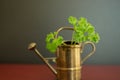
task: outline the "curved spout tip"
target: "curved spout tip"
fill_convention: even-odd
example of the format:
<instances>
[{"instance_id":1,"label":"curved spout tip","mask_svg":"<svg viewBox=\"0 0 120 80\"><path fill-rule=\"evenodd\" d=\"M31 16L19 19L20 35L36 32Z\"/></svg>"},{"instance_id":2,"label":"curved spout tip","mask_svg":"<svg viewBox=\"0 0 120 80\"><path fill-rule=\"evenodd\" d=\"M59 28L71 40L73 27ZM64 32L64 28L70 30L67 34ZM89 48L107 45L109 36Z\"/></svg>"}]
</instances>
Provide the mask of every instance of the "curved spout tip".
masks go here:
<instances>
[{"instance_id":1,"label":"curved spout tip","mask_svg":"<svg viewBox=\"0 0 120 80\"><path fill-rule=\"evenodd\" d=\"M56 71L49 63L41 54L36 48L36 44L37 43L33 42L29 44L28 49L29 50L33 50L43 61L43 62L47 64L47 65L56 76L57 72Z\"/></svg>"},{"instance_id":2,"label":"curved spout tip","mask_svg":"<svg viewBox=\"0 0 120 80\"><path fill-rule=\"evenodd\" d=\"M34 50L36 46L36 43L34 42L30 43L28 46L28 50Z\"/></svg>"}]
</instances>

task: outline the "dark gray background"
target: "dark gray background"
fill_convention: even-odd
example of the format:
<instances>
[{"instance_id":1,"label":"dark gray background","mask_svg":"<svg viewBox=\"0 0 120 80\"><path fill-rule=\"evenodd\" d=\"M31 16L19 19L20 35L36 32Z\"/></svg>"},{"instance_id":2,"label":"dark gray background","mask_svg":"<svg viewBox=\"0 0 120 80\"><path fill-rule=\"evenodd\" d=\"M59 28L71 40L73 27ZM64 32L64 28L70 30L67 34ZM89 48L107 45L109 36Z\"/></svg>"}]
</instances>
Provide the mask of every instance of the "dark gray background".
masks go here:
<instances>
[{"instance_id":1,"label":"dark gray background","mask_svg":"<svg viewBox=\"0 0 120 80\"><path fill-rule=\"evenodd\" d=\"M95 27L97 32L100 34L101 38L100 42L96 45L97 49L97 50L93 56L84 63L87 64L120 64L120 0L0 0L0 51L0 63L30 63L39 64L42 62L34 53L27 50L27 47L30 42L35 42L39 45L37 47L40 51L45 57L54 56L54 55L48 52L45 47L45 40L46 34L57 29L61 26L70 26L67 21L68 16L82 17L86 17L90 23L92 23ZM65 33L66 39L71 37L71 35L67 32L62 32Z\"/></svg>"}]
</instances>

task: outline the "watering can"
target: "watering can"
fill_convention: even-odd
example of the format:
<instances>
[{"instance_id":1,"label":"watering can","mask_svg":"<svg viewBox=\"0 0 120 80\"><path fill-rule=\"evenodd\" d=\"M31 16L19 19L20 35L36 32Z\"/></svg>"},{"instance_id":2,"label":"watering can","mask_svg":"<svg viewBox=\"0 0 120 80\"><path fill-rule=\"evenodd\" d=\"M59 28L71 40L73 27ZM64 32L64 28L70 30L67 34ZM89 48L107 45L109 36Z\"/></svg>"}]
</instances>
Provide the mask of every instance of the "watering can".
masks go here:
<instances>
[{"instance_id":1,"label":"watering can","mask_svg":"<svg viewBox=\"0 0 120 80\"><path fill-rule=\"evenodd\" d=\"M67 41L64 43L68 45L64 45L58 46L58 47L56 51L56 57L50 58L44 58L41 53L37 50L36 46L36 42L35 44L34 42L29 44L28 48L29 50L33 50L41 59L50 69L57 78L57 80L81 80L81 70L83 62L87 60L95 51L96 49L94 43L90 42L90 41L83 43L73 44L72 46L71 41ZM83 51L85 45L88 45L86 44L90 44L92 48L91 52L88 55L83 58L81 58L81 55ZM75 30L71 27L62 27L57 30L58 34L61 30ZM56 61L56 65L57 65L56 69L54 68L53 67L48 61L49 60L54 60ZM57 38L57 35L56 36Z\"/></svg>"}]
</instances>

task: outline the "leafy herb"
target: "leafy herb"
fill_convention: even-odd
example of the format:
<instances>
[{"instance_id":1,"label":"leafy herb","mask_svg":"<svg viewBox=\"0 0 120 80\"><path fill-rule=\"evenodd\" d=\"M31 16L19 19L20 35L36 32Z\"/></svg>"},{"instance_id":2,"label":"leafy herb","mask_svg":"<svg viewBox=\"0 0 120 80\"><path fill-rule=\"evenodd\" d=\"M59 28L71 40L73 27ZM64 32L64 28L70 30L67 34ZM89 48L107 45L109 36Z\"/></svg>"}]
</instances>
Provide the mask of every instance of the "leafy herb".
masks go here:
<instances>
[{"instance_id":1,"label":"leafy herb","mask_svg":"<svg viewBox=\"0 0 120 80\"><path fill-rule=\"evenodd\" d=\"M62 36L58 36L58 38L55 38L55 37L57 33L58 32L53 32L52 34L52 32L48 34L46 38L46 47L49 51L54 53L56 51L57 47L63 43L63 37Z\"/></svg>"},{"instance_id":2,"label":"leafy herb","mask_svg":"<svg viewBox=\"0 0 120 80\"><path fill-rule=\"evenodd\" d=\"M98 43L100 39L99 35L96 31L95 33L95 29L93 25L88 22L86 18L81 17L80 19L75 18L77 17L70 16L68 19L68 23L69 21L70 25L71 23L74 29L72 36L72 40L70 40L76 43L79 43L87 41L92 41L90 42ZM46 47L50 52L54 53L56 51L57 47L64 43L63 37L62 36L58 36L56 39L55 36L59 33L55 32L52 32L54 33L50 32L52 33L47 34L46 41Z\"/></svg>"},{"instance_id":3,"label":"leafy herb","mask_svg":"<svg viewBox=\"0 0 120 80\"><path fill-rule=\"evenodd\" d=\"M100 39L99 35L96 31L95 33L94 25L93 27L88 21L87 23L87 19L82 17L78 20L74 17L72 16L71 15L68 19L70 24L72 24L74 28L74 32L72 38L73 41L78 43L82 42L89 41L93 42L98 43Z\"/></svg>"}]
</instances>

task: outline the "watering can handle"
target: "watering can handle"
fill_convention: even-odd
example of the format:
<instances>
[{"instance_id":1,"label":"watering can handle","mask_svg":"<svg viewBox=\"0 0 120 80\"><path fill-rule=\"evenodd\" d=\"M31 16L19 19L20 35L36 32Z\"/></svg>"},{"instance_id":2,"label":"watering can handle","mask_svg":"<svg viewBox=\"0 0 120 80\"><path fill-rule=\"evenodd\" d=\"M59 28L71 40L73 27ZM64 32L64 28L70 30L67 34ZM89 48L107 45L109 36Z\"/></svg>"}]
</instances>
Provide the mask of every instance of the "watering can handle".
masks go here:
<instances>
[{"instance_id":1,"label":"watering can handle","mask_svg":"<svg viewBox=\"0 0 120 80\"><path fill-rule=\"evenodd\" d=\"M92 47L92 51L86 56L82 59L81 64L83 64L83 62L87 60L91 55L93 55L96 49L95 45L93 45L95 44L89 41L85 42L82 46L82 49L81 54L85 45L90 44ZM63 30L74 30L74 28L72 27L62 27L58 29L57 32L56 36L54 37L57 38L58 37L58 33Z\"/></svg>"},{"instance_id":2,"label":"watering can handle","mask_svg":"<svg viewBox=\"0 0 120 80\"><path fill-rule=\"evenodd\" d=\"M92 51L86 56L81 60L81 64L83 64L83 62L87 60L91 55L93 55L96 49L96 48L93 42L88 41L83 44L81 54L83 51L83 49L85 45L90 44L92 47Z\"/></svg>"},{"instance_id":3,"label":"watering can handle","mask_svg":"<svg viewBox=\"0 0 120 80\"><path fill-rule=\"evenodd\" d=\"M54 37L57 38L58 37L58 33L63 30L74 30L74 28L72 27L62 27L58 29L57 32L56 36Z\"/></svg>"}]
</instances>

